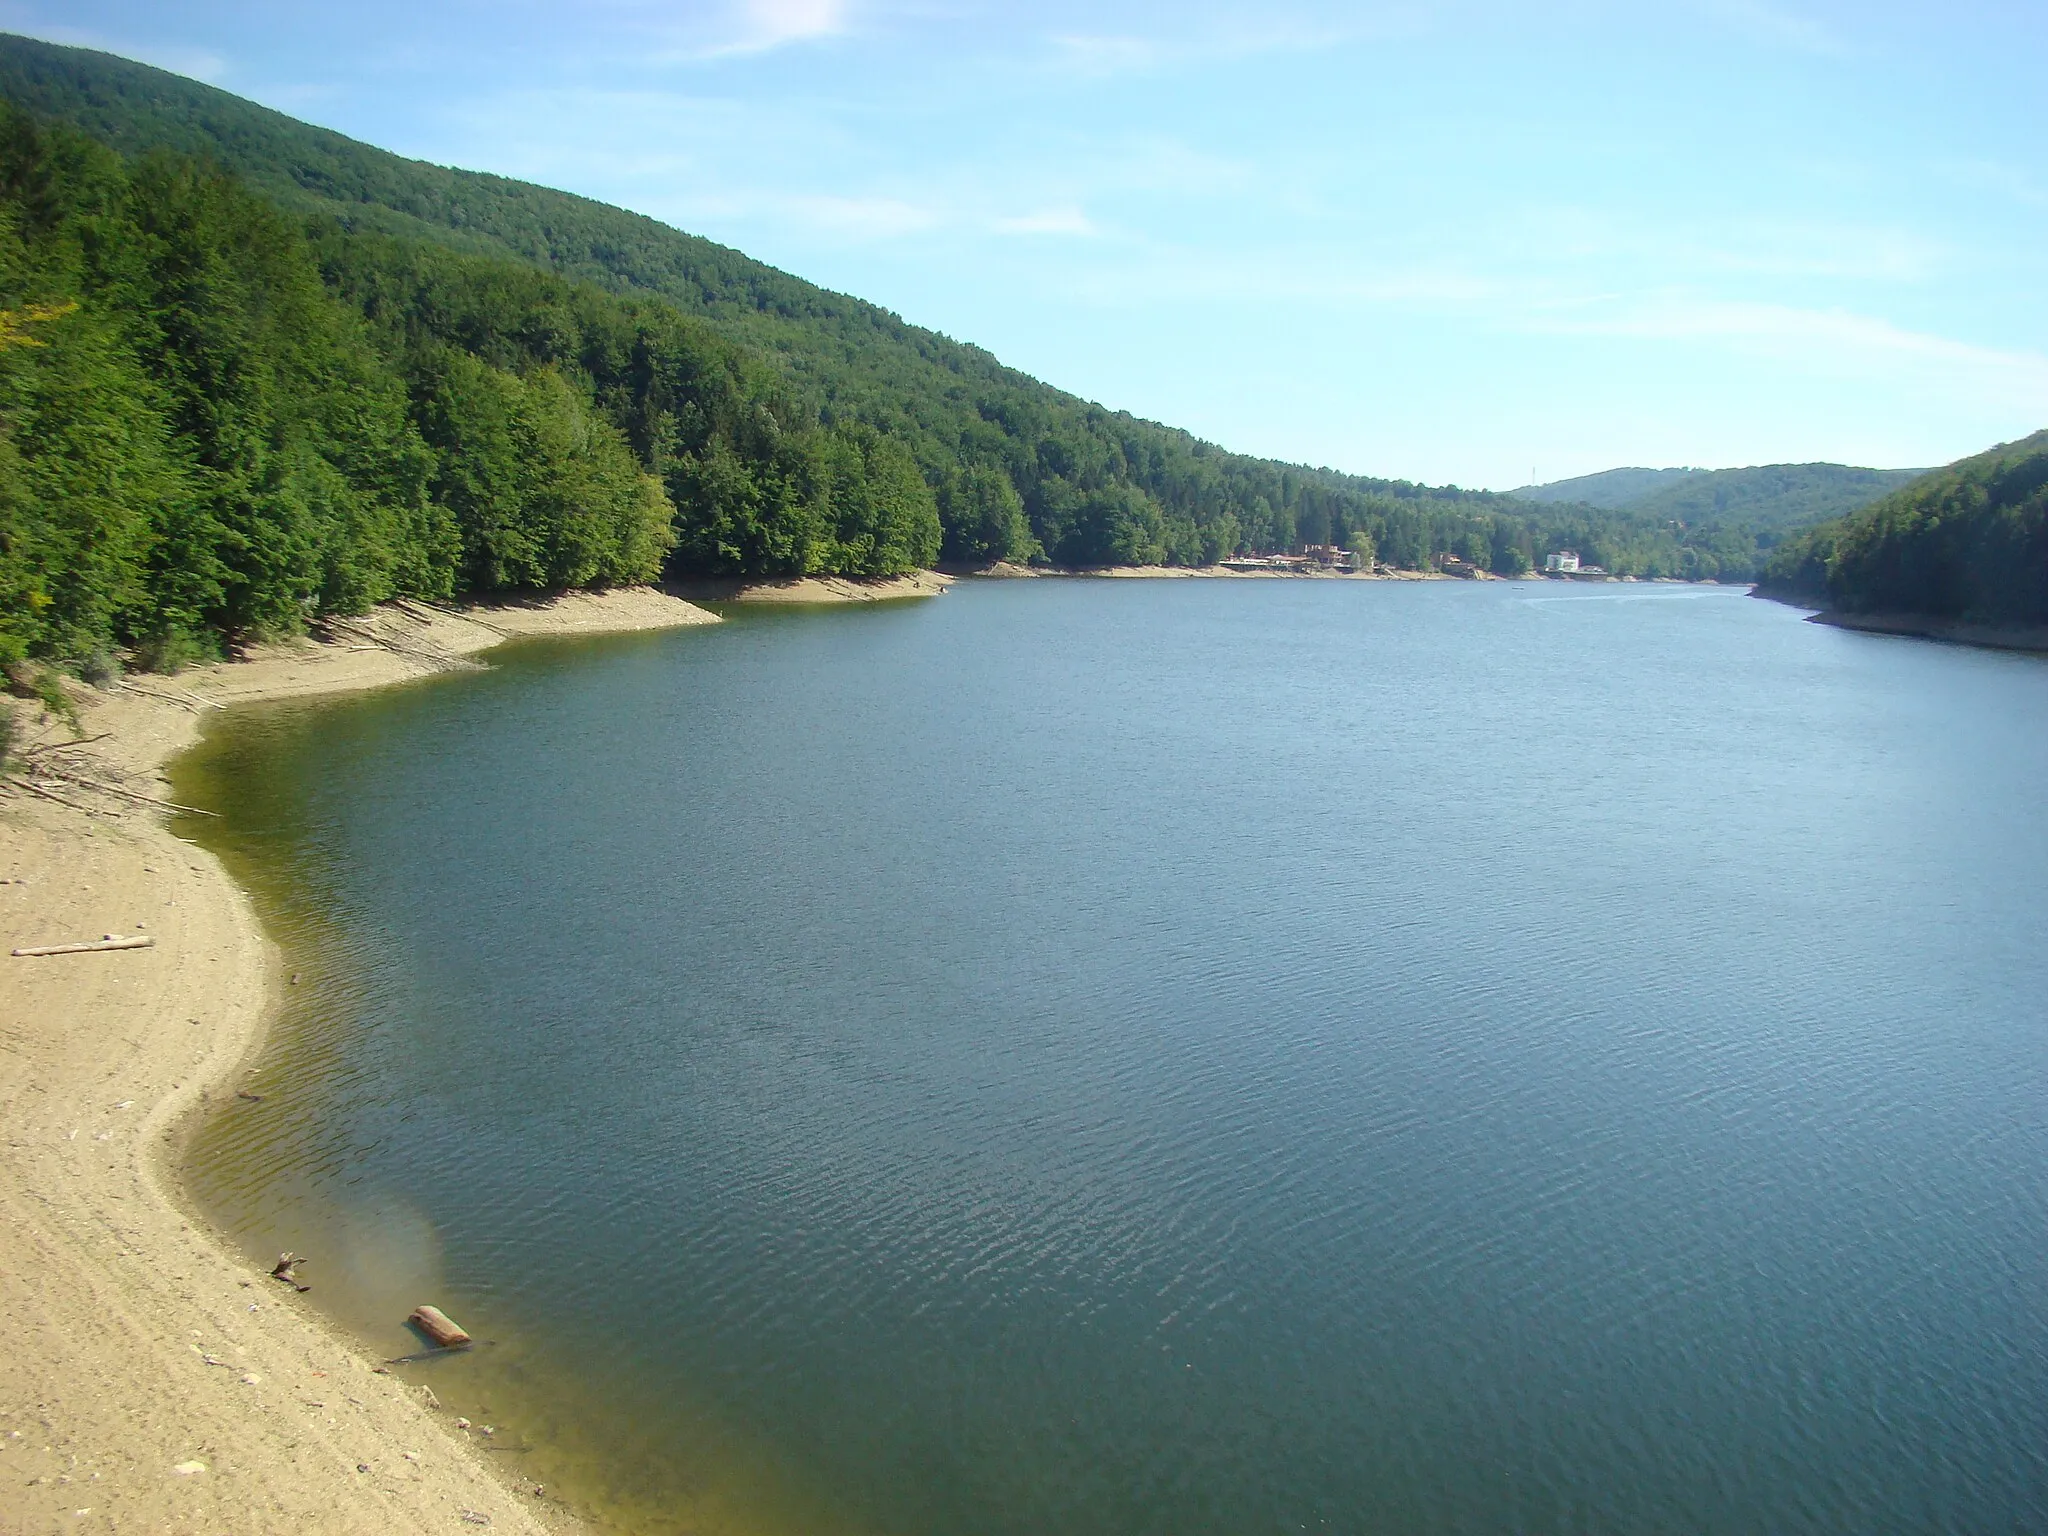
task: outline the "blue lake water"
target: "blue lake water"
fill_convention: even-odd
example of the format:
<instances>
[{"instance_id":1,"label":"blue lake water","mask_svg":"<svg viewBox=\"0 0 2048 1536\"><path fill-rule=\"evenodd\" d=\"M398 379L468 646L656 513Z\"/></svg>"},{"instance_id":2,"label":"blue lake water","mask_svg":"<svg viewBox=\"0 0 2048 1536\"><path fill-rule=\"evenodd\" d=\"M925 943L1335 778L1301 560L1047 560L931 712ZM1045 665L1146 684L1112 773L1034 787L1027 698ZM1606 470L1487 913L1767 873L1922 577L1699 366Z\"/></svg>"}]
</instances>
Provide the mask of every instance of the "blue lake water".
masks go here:
<instances>
[{"instance_id":1,"label":"blue lake water","mask_svg":"<svg viewBox=\"0 0 2048 1536\"><path fill-rule=\"evenodd\" d=\"M506 648L488 673L229 717L181 768L179 791L228 813L204 834L249 883L302 978L243 1099L216 1109L191 1157L198 1198L255 1254L308 1252L314 1297L395 1355L408 1309L433 1299L492 1344L408 1370L456 1410L491 1416L508 1461L604 1525L630 1531L919 1533L2021 1531L2048 1524L2048 661L1817 628L1787 609L1714 588L1478 583L1024 581L968 584L924 604L737 614L715 629Z\"/></svg>"}]
</instances>

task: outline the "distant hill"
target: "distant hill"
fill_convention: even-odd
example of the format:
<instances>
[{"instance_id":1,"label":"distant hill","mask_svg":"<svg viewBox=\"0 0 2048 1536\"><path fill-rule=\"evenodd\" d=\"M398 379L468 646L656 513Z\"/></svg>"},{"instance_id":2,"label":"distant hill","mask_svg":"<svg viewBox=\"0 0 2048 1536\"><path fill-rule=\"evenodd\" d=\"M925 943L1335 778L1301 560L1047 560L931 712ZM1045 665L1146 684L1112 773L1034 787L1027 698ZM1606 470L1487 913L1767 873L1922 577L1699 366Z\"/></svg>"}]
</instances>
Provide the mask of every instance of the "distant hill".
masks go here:
<instances>
[{"instance_id":1,"label":"distant hill","mask_svg":"<svg viewBox=\"0 0 2048 1536\"><path fill-rule=\"evenodd\" d=\"M1543 504L1576 503L1610 510L1622 508L1642 497L1686 478L1710 473L1706 471L1684 468L1655 469L1638 467L1626 467L1543 484L1522 486L1509 493L1516 498Z\"/></svg>"},{"instance_id":2,"label":"distant hill","mask_svg":"<svg viewBox=\"0 0 2048 1536\"><path fill-rule=\"evenodd\" d=\"M2048 625L2048 429L1937 470L1858 511L1821 525L1784 545L1769 562L1760 585L1765 594L1815 602L1848 615L1890 615L2008 625Z\"/></svg>"},{"instance_id":3,"label":"distant hill","mask_svg":"<svg viewBox=\"0 0 2048 1536\"><path fill-rule=\"evenodd\" d=\"M1766 535L1781 534L1842 515L1912 481L1926 471L1872 469L1826 463L1761 466L1721 470L1624 468L1513 491L1516 498L1550 504L1579 501L1596 507L1691 525L1747 523Z\"/></svg>"},{"instance_id":4,"label":"distant hill","mask_svg":"<svg viewBox=\"0 0 2048 1536\"><path fill-rule=\"evenodd\" d=\"M1825 463L1773 465L1694 473L1625 504L1627 510L1658 518L1692 523L1744 521L1768 532L1783 532L1847 513L1907 484L1927 472L1919 469L1880 470Z\"/></svg>"}]
</instances>

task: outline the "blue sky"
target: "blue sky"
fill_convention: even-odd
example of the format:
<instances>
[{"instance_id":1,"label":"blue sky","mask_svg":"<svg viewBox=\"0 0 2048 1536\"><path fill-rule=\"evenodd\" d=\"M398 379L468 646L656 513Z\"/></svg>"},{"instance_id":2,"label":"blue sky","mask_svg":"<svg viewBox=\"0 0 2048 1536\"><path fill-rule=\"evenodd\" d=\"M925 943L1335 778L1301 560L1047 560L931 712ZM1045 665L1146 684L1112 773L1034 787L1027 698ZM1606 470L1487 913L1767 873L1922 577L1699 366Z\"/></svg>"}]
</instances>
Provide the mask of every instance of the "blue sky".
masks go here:
<instances>
[{"instance_id":1,"label":"blue sky","mask_svg":"<svg viewBox=\"0 0 2048 1536\"><path fill-rule=\"evenodd\" d=\"M1943 462L2048 424L2048 5L1770 0L1189 4L978 4L971 0L610 0L326 5L0 0L0 27L152 61L407 155L540 181L643 211L966 340L1062 387L1243 450L1374 474L1501 488L1627 464L1719 466L1820 458L1896 467Z\"/></svg>"}]
</instances>

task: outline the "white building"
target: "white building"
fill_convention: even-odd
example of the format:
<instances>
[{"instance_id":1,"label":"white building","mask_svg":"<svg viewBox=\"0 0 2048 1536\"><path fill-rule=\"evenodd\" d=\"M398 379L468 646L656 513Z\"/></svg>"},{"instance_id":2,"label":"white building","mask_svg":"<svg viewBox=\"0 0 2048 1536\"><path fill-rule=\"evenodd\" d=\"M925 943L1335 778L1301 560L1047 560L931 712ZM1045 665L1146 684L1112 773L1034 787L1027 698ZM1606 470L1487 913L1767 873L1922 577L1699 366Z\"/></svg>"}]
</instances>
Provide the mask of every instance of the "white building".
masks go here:
<instances>
[{"instance_id":1,"label":"white building","mask_svg":"<svg viewBox=\"0 0 2048 1536\"><path fill-rule=\"evenodd\" d=\"M1545 569L1550 572L1559 573L1575 573L1581 570L1580 558L1577 552L1568 550L1550 553L1546 558Z\"/></svg>"}]
</instances>

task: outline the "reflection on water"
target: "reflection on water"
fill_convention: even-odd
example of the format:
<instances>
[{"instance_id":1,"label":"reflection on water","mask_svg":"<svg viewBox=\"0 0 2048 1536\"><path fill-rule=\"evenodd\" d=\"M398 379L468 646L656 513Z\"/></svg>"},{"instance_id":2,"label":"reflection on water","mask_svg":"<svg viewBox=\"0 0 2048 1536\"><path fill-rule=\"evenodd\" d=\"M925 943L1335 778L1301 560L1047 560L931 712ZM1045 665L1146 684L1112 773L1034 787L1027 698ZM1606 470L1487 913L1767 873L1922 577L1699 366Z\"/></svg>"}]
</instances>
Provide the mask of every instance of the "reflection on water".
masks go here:
<instances>
[{"instance_id":1,"label":"reflection on water","mask_svg":"<svg viewBox=\"0 0 2048 1536\"><path fill-rule=\"evenodd\" d=\"M192 1161L199 1196L255 1254L308 1253L315 1298L389 1355L412 1351L404 1313L435 1299L487 1343L467 1355L402 1367L497 1435L509 1462L627 1530L922 1532L1983 1530L2048 1524L2043 1036L2048 668L2036 661L1814 629L1783 609L1704 589L1069 582L977 586L910 608L742 616L716 630L517 648L491 674L231 717L180 770L179 795L229 812L206 835L254 890L302 979L243 1099L216 1109Z\"/></svg>"}]
</instances>

